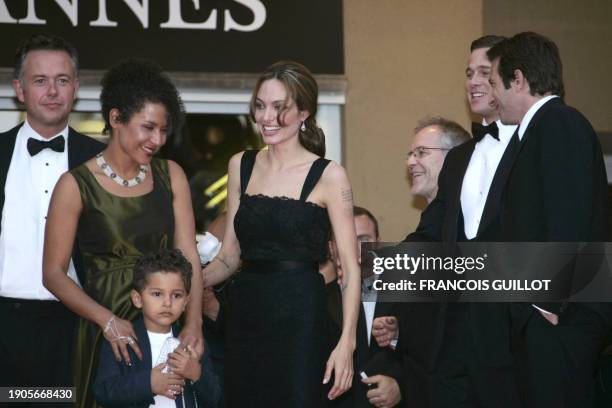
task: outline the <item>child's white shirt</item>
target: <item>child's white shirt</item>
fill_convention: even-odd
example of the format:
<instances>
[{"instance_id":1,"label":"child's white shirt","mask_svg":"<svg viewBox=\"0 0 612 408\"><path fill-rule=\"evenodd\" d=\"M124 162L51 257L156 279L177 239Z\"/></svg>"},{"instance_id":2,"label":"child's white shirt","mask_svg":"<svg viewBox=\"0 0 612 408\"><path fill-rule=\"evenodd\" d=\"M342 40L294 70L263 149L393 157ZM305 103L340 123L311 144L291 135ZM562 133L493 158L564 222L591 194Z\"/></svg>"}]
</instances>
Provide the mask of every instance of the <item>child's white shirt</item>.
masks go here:
<instances>
[{"instance_id":1,"label":"child's white shirt","mask_svg":"<svg viewBox=\"0 0 612 408\"><path fill-rule=\"evenodd\" d=\"M161 352L163 346L167 338L173 337L172 331L165 333L157 333L151 332L147 330L147 333L151 347L152 364L152 368L154 367L157 360ZM150 408L176 408L175 401L165 396L161 395L155 395L154 398L155 404L150 406Z\"/></svg>"}]
</instances>

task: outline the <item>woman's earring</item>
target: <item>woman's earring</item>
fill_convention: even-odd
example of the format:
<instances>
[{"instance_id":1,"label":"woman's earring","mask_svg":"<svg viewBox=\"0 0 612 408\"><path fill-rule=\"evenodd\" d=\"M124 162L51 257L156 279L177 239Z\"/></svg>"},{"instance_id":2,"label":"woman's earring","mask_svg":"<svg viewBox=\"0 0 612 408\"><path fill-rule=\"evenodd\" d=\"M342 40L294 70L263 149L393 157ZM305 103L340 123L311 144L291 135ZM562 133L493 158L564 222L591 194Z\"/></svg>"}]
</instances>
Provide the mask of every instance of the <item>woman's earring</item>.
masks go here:
<instances>
[{"instance_id":1,"label":"woman's earring","mask_svg":"<svg viewBox=\"0 0 612 408\"><path fill-rule=\"evenodd\" d=\"M301 126L300 128L302 132L306 131L306 126L304 121L303 121Z\"/></svg>"}]
</instances>

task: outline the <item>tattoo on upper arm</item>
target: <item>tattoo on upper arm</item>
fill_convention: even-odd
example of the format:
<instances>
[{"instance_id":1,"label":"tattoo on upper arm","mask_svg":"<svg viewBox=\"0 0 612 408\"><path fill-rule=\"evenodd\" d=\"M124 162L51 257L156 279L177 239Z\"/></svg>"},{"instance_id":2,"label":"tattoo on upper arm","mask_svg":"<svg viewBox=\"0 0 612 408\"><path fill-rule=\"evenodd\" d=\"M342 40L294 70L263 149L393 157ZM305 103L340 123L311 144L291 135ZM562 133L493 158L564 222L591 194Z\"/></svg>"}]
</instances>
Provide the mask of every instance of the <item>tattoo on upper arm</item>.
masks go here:
<instances>
[{"instance_id":1,"label":"tattoo on upper arm","mask_svg":"<svg viewBox=\"0 0 612 408\"><path fill-rule=\"evenodd\" d=\"M345 205L345 207L350 208L351 212L353 211L353 198L352 189L348 188L350 189L341 189L341 195L342 201Z\"/></svg>"},{"instance_id":2,"label":"tattoo on upper arm","mask_svg":"<svg viewBox=\"0 0 612 408\"><path fill-rule=\"evenodd\" d=\"M348 277L346 276L345 275L342 279L341 289L341 293L344 293L345 290L348 286Z\"/></svg>"},{"instance_id":3,"label":"tattoo on upper arm","mask_svg":"<svg viewBox=\"0 0 612 408\"><path fill-rule=\"evenodd\" d=\"M341 192L342 200L345 201L353 203L352 202L353 198L352 191L351 189L342 189Z\"/></svg>"}]
</instances>

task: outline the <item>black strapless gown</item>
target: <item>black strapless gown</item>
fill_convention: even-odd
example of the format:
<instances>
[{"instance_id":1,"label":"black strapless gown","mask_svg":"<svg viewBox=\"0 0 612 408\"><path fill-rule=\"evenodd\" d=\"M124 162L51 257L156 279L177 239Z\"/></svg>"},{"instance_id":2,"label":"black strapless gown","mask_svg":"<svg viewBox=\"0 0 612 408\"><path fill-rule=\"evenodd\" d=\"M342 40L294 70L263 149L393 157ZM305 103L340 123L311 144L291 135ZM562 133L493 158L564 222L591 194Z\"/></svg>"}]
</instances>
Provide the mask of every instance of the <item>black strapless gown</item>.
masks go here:
<instances>
[{"instance_id":1,"label":"black strapless gown","mask_svg":"<svg viewBox=\"0 0 612 408\"><path fill-rule=\"evenodd\" d=\"M318 272L318 262L325 258L330 231L330 224L326 209L306 201L329 161L322 159L316 160L309 171L300 199L244 194L255 162L256 151L246 151L241 162L241 202L234 221L235 230L241 246L243 267L230 287L227 313L226 362L225 383L226 401L228 408L259 407L308 408L320 406L325 363L330 351L328 343L328 315L326 309L326 292L323 278Z\"/></svg>"}]
</instances>

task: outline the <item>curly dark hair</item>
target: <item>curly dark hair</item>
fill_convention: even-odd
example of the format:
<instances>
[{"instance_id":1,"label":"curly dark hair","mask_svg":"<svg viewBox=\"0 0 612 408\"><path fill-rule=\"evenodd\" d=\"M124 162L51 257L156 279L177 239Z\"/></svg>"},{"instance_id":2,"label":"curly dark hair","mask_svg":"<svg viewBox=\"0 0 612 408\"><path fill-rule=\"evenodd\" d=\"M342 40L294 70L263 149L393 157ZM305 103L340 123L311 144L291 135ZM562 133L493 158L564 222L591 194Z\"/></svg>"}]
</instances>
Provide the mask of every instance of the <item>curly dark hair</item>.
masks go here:
<instances>
[{"instance_id":1,"label":"curly dark hair","mask_svg":"<svg viewBox=\"0 0 612 408\"><path fill-rule=\"evenodd\" d=\"M119 121L126 124L135 113L139 112L147 102L160 103L166 107L168 119L168 136L181 129L184 115L184 107L178 91L169 78L156 63L144 60L131 59L120 62L109 70L102 79L101 83L102 89L100 97L102 113L105 122L104 133L109 132L111 128L109 113L114 107L120 111Z\"/></svg>"},{"instance_id":2,"label":"curly dark hair","mask_svg":"<svg viewBox=\"0 0 612 408\"><path fill-rule=\"evenodd\" d=\"M26 57L29 52L42 50L49 51L62 51L67 53L70 57L75 69L75 76L78 77L79 67L79 62L77 50L71 44L61 37L54 35L40 33L42 34L35 34L23 40L20 44L16 51L14 67L14 79L21 79L23 65L25 61Z\"/></svg>"},{"instance_id":3,"label":"curly dark hair","mask_svg":"<svg viewBox=\"0 0 612 408\"><path fill-rule=\"evenodd\" d=\"M191 287L192 267L191 263L185 258L180 250L176 249L164 249L141 256L142 257L135 263L132 288L141 293L146 284L147 276L153 273L159 272L166 273L179 273L185 286L186 291L189 292Z\"/></svg>"}]
</instances>

